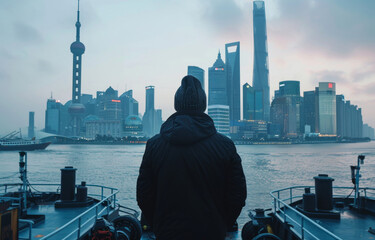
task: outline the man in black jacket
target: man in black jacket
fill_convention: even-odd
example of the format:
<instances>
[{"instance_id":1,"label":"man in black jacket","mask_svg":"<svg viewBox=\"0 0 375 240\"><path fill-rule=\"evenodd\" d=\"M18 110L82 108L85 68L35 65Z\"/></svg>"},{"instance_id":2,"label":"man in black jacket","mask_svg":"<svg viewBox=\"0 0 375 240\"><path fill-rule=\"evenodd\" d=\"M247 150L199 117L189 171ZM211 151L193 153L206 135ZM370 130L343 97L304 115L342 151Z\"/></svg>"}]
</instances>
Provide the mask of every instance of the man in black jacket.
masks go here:
<instances>
[{"instance_id":1,"label":"man in black jacket","mask_svg":"<svg viewBox=\"0 0 375 240\"><path fill-rule=\"evenodd\" d=\"M206 106L206 96L199 81L192 76L188 75L182 79L181 85L176 93L174 106L177 112L170 116L166 122L162 125L160 133L150 139L147 143L140 169L137 185L137 201L147 222L151 224L158 240L220 240L224 239L227 231L232 227L245 204L246 194L246 184L240 158L232 141L224 135L217 133L212 119L204 113Z\"/></svg>"}]
</instances>

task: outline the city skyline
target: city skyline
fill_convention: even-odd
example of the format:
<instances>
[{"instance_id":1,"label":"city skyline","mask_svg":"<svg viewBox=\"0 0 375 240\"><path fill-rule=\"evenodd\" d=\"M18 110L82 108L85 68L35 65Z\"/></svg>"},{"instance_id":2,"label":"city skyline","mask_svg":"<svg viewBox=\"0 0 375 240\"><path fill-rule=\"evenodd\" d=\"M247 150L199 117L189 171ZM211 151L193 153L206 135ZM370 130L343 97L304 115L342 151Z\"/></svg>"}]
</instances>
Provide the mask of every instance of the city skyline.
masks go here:
<instances>
[{"instance_id":1,"label":"city skyline","mask_svg":"<svg viewBox=\"0 0 375 240\"><path fill-rule=\"evenodd\" d=\"M133 89L135 98L140 102L139 112L144 113L144 87L153 84L156 88L155 108L163 108L163 120L174 112L172 100L188 65L199 66L207 72L217 54L218 47L223 53L225 43L237 41L241 41L241 86L252 79L253 44L252 33L252 3L248 1L209 1L203 4L198 1L183 2L177 7L164 0L157 4L150 1L140 3L132 1L113 1L109 4L82 0L81 5L81 23L86 27L81 30L81 38L87 48L82 69L82 93L94 94L99 89L107 89L110 85L122 92ZM362 4L353 4L349 1L338 1L324 2L287 0L283 1L266 1L266 7L270 73L270 89L271 93L278 88L278 82L291 79L301 81L301 92L314 89L318 82L331 81L337 83L337 94L342 94L354 104L362 107L364 123L375 126L375 113L370 106L375 99L372 93L375 89L375 59L374 48L375 30L370 26L374 19L369 10L375 7L374 2L366 1ZM64 103L71 99L71 54L68 49L75 34L73 29L76 18L76 1L64 2L49 2L40 0L31 2L23 1L16 2L10 1L0 3L0 28L4 37L0 46L0 84L8 90L0 95L2 114L0 121L0 133L5 133L28 125L28 111L35 111L35 127L43 130L44 122L45 102L52 92L54 97ZM174 24L169 23L168 18L156 18L161 14L169 14L168 17L176 20ZM152 18L153 30L148 27ZM155 38L150 38L156 32L160 34ZM195 29L197 22L201 22L199 28ZM325 9L317 14L318 9ZM193 34L200 34L197 39Z\"/></svg>"}]
</instances>

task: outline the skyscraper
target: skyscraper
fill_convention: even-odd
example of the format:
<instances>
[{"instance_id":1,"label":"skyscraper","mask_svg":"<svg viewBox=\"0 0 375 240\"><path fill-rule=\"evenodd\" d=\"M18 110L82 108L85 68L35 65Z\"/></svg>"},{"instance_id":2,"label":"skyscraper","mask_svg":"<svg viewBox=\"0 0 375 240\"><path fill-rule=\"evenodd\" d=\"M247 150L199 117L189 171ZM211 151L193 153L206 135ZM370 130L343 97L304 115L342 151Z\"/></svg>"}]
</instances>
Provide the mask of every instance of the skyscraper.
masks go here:
<instances>
[{"instance_id":1,"label":"skyscraper","mask_svg":"<svg viewBox=\"0 0 375 240\"><path fill-rule=\"evenodd\" d=\"M152 137L155 133L155 125L156 113L154 105L154 97L155 93L154 90L154 86L148 86L144 89L146 89L146 99L145 112L142 121L143 125L143 129L145 136Z\"/></svg>"},{"instance_id":2,"label":"skyscraper","mask_svg":"<svg viewBox=\"0 0 375 240\"><path fill-rule=\"evenodd\" d=\"M240 42L232 42L234 43L229 43L225 45L225 56L226 60L225 60L227 68L227 92L228 102L230 114L230 127L240 120Z\"/></svg>"},{"instance_id":3,"label":"skyscraper","mask_svg":"<svg viewBox=\"0 0 375 240\"><path fill-rule=\"evenodd\" d=\"M209 68L208 73L208 81L209 79L208 88L208 105L228 105L227 90L227 77L226 68L225 64L221 58L221 55L219 51L217 59L213 65L213 66Z\"/></svg>"},{"instance_id":4,"label":"skyscraper","mask_svg":"<svg viewBox=\"0 0 375 240\"><path fill-rule=\"evenodd\" d=\"M336 118L336 87L335 83L331 82L320 82L319 85L319 130L321 134L328 135L337 135Z\"/></svg>"},{"instance_id":5,"label":"skyscraper","mask_svg":"<svg viewBox=\"0 0 375 240\"><path fill-rule=\"evenodd\" d=\"M279 125L282 136L294 138L299 136L301 133L301 108L300 85L300 81L283 81L279 83L279 88L276 98L272 101L271 108L271 118L272 122Z\"/></svg>"},{"instance_id":6,"label":"skyscraper","mask_svg":"<svg viewBox=\"0 0 375 240\"><path fill-rule=\"evenodd\" d=\"M303 110L304 128L307 124L310 128L310 132L315 133L316 131L315 127L316 125L316 113L317 115L315 104L316 106L316 91L305 91L303 97Z\"/></svg>"},{"instance_id":7,"label":"skyscraper","mask_svg":"<svg viewBox=\"0 0 375 240\"><path fill-rule=\"evenodd\" d=\"M80 136L80 131L81 119L85 109L84 105L81 102L81 71L82 55L85 51L85 47L83 43L80 42L80 29L81 25L79 19L79 2L78 0L77 21L75 25L76 27L76 41L71 44L70 49L73 55L73 74L72 81L73 79L72 92L72 103L69 108L69 112L71 116L71 135L76 136Z\"/></svg>"},{"instance_id":8,"label":"skyscraper","mask_svg":"<svg viewBox=\"0 0 375 240\"><path fill-rule=\"evenodd\" d=\"M154 100L155 96L154 98L155 92L155 87L153 86L148 86L144 89L146 89L146 100L145 111L151 110L155 110Z\"/></svg>"},{"instance_id":9,"label":"skyscraper","mask_svg":"<svg viewBox=\"0 0 375 240\"><path fill-rule=\"evenodd\" d=\"M345 126L345 102L344 95L336 95L336 109L337 113L336 117L337 135L338 137L342 137L344 136Z\"/></svg>"},{"instance_id":10,"label":"skyscraper","mask_svg":"<svg viewBox=\"0 0 375 240\"><path fill-rule=\"evenodd\" d=\"M133 90L129 90L122 94L119 98L121 101L121 105L123 117L124 120L128 118L127 117L131 115L138 116L138 101L133 98Z\"/></svg>"},{"instance_id":11,"label":"skyscraper","mask_svg":"<svg viewBox=\"0 0 375 240\"><path fill-rule=\"evenodd\" d=\"M61 116L60 109L62 108L62 104L54 99L51 98L47 100L47 106L45 116L45 132L50 133L59 134L61 130L60 127L60 120Z\"/></svg>"},{"instance_id":12,"label":"skyscraper","mask_svg":"<svg viewBox=\"0 0 375 240\"><path fill-rule=\"evenodd\" d=\"M265 5L263 1L253 1L253 24L254 46L254 55L253 78L253 86L256 91L262 91L263 107L262 105L261 119L256 120L264 120L268 121L270 116L270 100L269 77L268 58L267 41L266 22L265 9Z\"/></svg>"},{"instance_id":13,"label":"skyscraper","mask_svg":"<svg viewBox=\"0 0 375 240\"><path fill-rule=\"evenodd\" d=\"M29 112L29 121L28 134L28 138L33 139L31 138L35 137L34 124L34 115L35 113L33 112Z\"/></svg>"},{"instance_id":14,"label":"skyscraper","mask_svg":"<svg viewBox=\"0 0 375 240\"><path fill-rule=\"evenodd\" d=\"M246 82L243 86L243 119L248 120L254 120L255 108L255 90L247 83Z\"/></svg>"},{"instance_id":15,"label":"skyscraper","mask_svg":"<svg viewBox=\"0 0 375 240\"><path fill-rule=\"evenodd\" d=\"M193 76L199 80L204 91L205 89L204 72L204 70L196 66L188 66L188 70L187 74Z\"/></svg>"}]
</instances>

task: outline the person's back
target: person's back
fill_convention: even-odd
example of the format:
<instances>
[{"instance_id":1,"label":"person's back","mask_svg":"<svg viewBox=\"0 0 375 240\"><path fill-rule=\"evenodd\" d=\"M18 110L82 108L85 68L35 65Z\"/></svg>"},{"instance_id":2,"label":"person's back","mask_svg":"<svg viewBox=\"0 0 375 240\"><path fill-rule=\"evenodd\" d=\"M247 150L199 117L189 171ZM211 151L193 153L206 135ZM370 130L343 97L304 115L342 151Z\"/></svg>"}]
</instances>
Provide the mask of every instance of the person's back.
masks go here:
<instances>
[{"instance_id":1,"label":"person's back","mask_svg":"<svg viewBox=\"0 0 375 240\"><path fill-rule=\"evenodd\" d=\"M213 239L217 240L224 239L227 229L233 225L245 203L246 195L246 185L240 158L232 141L228 138L216 132L212 119L207 115L203 113L206 107L205 95L197 79L187 75L182 81L182 85L176 93L175 102L176 113L171 116L163 125L160 133L148 141L143 159L137 184L137 201L147 221L152 224L157 239L163 240L186 239Z\"/></svg>"}]
</instances>

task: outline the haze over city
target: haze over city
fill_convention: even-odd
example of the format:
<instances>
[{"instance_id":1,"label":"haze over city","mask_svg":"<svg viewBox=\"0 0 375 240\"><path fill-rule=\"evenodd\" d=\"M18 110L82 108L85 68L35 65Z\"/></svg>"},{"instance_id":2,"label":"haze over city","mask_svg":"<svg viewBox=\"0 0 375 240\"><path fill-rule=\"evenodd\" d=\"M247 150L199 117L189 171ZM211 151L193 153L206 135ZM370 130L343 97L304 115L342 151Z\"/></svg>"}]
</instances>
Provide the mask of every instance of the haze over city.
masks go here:
<instances>
[{"instance_id":1,"label":"haze over city","mask_svg":"<svg viewBox=\"0 0 375 240\"><path fill-rule=\"evenodd\" d=\"M80 4L81 18L81 41L86 45L86 51L82 58L82 93L94 94L98 91L105 91L110 85L121 93L132 88L134 97L139 101L139 112L143 114L145 105L145 85L155 85L155 107L163 109L163 121L174 112L173 103L174 94L187 70L187 65L194 65L205 69L207 82L207 69L215 62L219 48L223 53L225 43L241 41L241 85L247 82L251 84L253 67L252 2L239 0L181 1L119 1L82 0ZM300 80L302 91L312 90L322 81L336 82L336 93L342 94L354 104L362 107L363 121L375 127L375 113L371 105L375 99L375 40L374 17L375 1L362 1L358 4L345 0L328 1L271 0L265 1L266 7L271 96L281 80ZM0 123L0 134L28 125L28 111L35 111L36 126L39 130L44 128L44 117L47 99L52 95L64 103L71 99L72 77L72 57L69 47L75 38L76 0L66 1L25 0L15 1L6 0L0 2L0 30L2 34L0 49L0 81L3 91L0 97L1 114Z\"/></svg>"}]
</instances>

